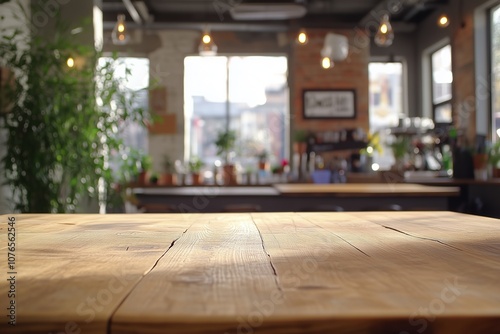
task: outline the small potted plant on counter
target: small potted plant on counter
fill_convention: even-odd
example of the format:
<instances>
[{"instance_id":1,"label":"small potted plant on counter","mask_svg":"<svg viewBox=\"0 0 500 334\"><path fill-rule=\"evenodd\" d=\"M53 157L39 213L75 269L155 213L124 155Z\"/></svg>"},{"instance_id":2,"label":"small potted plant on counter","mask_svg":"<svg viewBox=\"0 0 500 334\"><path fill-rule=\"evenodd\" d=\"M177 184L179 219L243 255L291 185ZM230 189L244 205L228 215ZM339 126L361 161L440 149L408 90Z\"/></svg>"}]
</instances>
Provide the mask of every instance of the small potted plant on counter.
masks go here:
<instances>
[{"instance_id":1,"label":"small potted plant on counter","mask_svg":"<svg viewBox=\"0 0 500 334\"><path fill-rule=\"evenodd\" d=\"M199 185L203 184L202 179L202 175L200 174L201 170L204 165L203 161L197 157L193 157L189 162L188 164L192 177L192 184L195 185Z\"/></svg>"},{"instance_id":2,"label":"small potted plant on counter","mask_svg":"<svg viewBox=\"0 0 500 334\"><path fill-rule=\"evenodd\" d=\"M152 160L150 155L145 154L141 156L140 163L140 167L139 171L138 180L139 185L144 185L146 184L148 180L147 175L152 166Z\"/></svg>"},{"instance_id":3,"label":"small potted plant on counter","mask_svg":"<svg viewBox=\"0 0 500 334\"><path fill-rule=\"evenodd\" d=\"M174 163L168 155L164 155L162 163L163 167L163 171L161 175L160 182L161 185L165 185L169 186L177 184L177 178L175 172L175 165Z\"/></svg>"},{"instance_id":4,"label":"small potted plant on counter","mask_svg":"<svg viewBox=\"0 0 500 334\"><path fill-rule=\"evenodd\" d=\"M215 144L217 148L217 155L221 156L224 162L223 169L223 177L225 185L233 185L237 184L236 177L236 169L234 164L230 162L230 155L234 149L236 141L236 133L231 130L227 130L229 131L220 132L217 137Z\"/></svg>"},{"instance_id":5,"label":"small potted plant on counter","mask_svg":"<svg viewBox=\"0 0 500 334\"><path fill-rule=\"evenodd\" d=\"M500 139L496 139L498 140L488 149L488 161L491 166L492 170L491 174L493 178L500 178Z\"/></svg>"},{"instance_id":6,"label":"small potted plant on counter","mask_svg":"<svg viewBox=\"0 0 500 334\"><path fill-rule=\"evenodd\" d=\"M258 160L258 166L259 170L268 170L269 168L268 153L266 150L262 150L257 156Z\"/></svg>"},{"instance_id":7,"label":"small potted plant on counter","mask_svg":"<svg viewBox=\"0 0 500 334\"><path fill-rule=\"evenodd\" d=\"M297 153L302 154L306 152L307 148L308 132L304 130L300 130L298 129L294 131L293 136L293 149L295 153Z\"/></svg>"}]
</instances>

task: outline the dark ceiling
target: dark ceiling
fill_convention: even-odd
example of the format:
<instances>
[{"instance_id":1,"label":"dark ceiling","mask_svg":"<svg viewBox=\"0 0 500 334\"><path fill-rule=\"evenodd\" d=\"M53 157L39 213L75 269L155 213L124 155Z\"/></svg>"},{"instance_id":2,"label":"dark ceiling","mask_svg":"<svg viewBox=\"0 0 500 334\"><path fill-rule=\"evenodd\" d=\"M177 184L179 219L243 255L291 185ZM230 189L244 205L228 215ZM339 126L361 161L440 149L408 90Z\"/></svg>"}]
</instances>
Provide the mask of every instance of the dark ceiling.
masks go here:
<instances>
[{"instance_id":1,"label":"dark ceiling","mask_svg":"<svg viewBox=\"0 0 500 334\"><path fill-rule=\"evenodd\" d=\"M378 21L383 13L390 13L392 22L395 30L400 29L412 30L417 24L434 10L438 10L448 3L448 0L283 0L146 0L140 1L128 0L103 0L104 25L109 29L114 25L118 14L126 14L128 23L134 26L138 26L148 29L201 29L209 25L211 30L247 30L270 31L283 31L300 28L343 28L366 27L373 28L373 23ZM290 19L272 20L234 20L231 15L231 10L239 5L250 3L301 6L305 7L306 13L303 17Z\"/></svg>"}]
</instances>

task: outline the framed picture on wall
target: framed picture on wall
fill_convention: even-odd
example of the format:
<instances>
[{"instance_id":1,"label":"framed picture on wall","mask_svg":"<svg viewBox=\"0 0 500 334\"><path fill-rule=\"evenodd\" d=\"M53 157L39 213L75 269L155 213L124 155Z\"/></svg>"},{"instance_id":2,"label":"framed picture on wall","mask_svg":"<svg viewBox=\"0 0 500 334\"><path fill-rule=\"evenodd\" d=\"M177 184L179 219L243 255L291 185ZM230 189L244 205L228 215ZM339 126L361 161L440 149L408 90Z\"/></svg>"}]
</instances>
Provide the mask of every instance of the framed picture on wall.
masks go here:
<instances>
[{"instance_id":1,"label":"framed picture on wall","mask_svg":"<svg viewBox=\"0 0 500 334\"><path fill-rule=\"evenodd\" d=\"M329 90L319 89L317 90L303 90L303 113L304 119L324 119L347 118L356 118L356 94L354 89L336 90Z\"/></svg>"}]
</instances>

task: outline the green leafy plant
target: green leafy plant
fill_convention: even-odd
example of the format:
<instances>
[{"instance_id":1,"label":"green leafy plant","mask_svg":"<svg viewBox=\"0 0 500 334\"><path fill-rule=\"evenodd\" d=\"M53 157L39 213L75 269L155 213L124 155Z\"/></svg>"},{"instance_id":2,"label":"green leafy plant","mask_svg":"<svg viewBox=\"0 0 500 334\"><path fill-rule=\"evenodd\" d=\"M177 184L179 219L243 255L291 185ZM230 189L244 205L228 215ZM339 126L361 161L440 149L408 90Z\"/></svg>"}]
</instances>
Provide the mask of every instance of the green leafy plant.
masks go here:
<instances>
[{"instance_id":1,"label":"green leafy plant","mask_svg":"<svg viewBox=\"0 0 500 334\"><path fill-rule=\"evenodd\" d=\"M164 173L171 174L173 174L175 171L175 165L170 156L166 155L163 156L162 164Z\"/></svg>"},{"instance_id":2,"label":"green leafy plant","mask_svg":"<svg viewBox=\"0 0 500 334\"><path fill-rule=\"evenodd\" d=\"M261 152L257 154L257 156L259 160L259 162L266 162L269 156L268 152L265 150L261 151Z\"/></svg>"},{"instance_id":3,"label":"green leafy plant","mask_svg":"<svg viewBox=\"0 0 500 334\"><path fill-rule=\"evenodd\" d=\"M500 140L497 140L493 145L489 147L488 152L488 161L494 168L498 168L499 167L500 159Z\"/></svg>"},{"instance_id":4,"label":"green leafy plant","mask_svg":"<svg viewBox=\"0 0 500 334\"><path fill-rule=\"evenodd\" d=\"M199 173L204 165L203 161L197 157L193 157L188 163L189 169L192 173Z\"/></svg>"},{"instance_id":5,"label":"green leafy plant","mask_svg":"<svg viewBox=\"0 0 500 334\"><path fill-rule=\"evenodd\" d=\"M293 132L293 141L298 143L302 143L307 142L308 137L308 133L306 130L302 130L298 129Z\"/></svg>"},{"instance_id":6,"label":"green leafy plant","mask_svg":"<svg viewBox=\"0 0 500 334\"><path fill-rule=\"evenodd\" d=\"M140 170L144 172L145 171L149 171L152 167L152 159L150 155L146 154L145 154L141 156L140 163Z\"/></svg>"},{"instance_id":7,"label":"green leafy plant","mask_svg":"<svg viewBox=\"0 0 500 334\"><path fill-rule=\"evenodd\" d=\"M0 107L11 106L0 111L0 125L7 133L6 145L7 151L2 161L6 182L12 189L15 209L22 212L74 212L84 199L99 198L99 186L103 180L109 193L116 178L108 164L108 152L113 152L119 158L124 147L119 135L127 122L136 122L144 126L148 119L146 110L136 107L136 93L126 89L121 81L113 77L116 62L99 62L100 54L91 48L77 44L67 25L59 21L53 34L41 36L35 31L5 30L1 31L0 50L3 66L8 67L13 76L7 80L13 84L3 87L2 98L6 100ZM75 66L70 68L67 64L68 57L75 57ZM39 8L33 6L31 15L36 15Z\"/></svg>"},{"instance_id":8,"label":"green leafy plant","mask_svg":"<svg viewBox=\"0 0 500 334\"><path fill-rule=\"evenodd\" d=\"M393 154L396 160L403 159L406 154L409 151L411 142L409 138L406 136L399 136L395 138L395 139L389 146L391 147Z\"/></svg>"},{"instance_id":9,"label":"green leafy plant","mask_svg":"<svg viewBox=\"0 0 500 334\"><path fill-rule=\"evenodd\" d=\"M222 156L226 164L229 164L229 158L231 151L235 149L234 148L236 141L236 135L235 131L229 130L228 131L220 132L218 135L216 139L215 144L217 148L217 155Z\"/></svg>"}]
</instances>

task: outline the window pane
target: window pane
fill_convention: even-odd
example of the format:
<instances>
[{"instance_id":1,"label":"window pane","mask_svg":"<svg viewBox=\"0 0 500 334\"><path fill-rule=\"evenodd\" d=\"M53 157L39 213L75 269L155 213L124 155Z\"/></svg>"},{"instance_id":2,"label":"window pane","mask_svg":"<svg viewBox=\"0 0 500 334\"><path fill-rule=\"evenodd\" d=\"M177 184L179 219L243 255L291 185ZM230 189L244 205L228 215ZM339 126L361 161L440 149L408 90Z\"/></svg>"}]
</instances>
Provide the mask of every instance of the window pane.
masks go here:
<instances>
[{"instance_id":1,"label":"window pane","mask_svg":"<svg viewBox=\"0 0 500 334\"><path fill-rule=\"evenodd\" d=\"M116 79L123 80L123 84L127 90L134 91L136 95L134 107L148 110L149 106L149 100L147 88L149 84L149 58L120 57L115 62L112 58L106 57L102 57L98 60L100 65L110 62L114 64L114 76ZM146 128L132 121L127 121L127 123L123 123L119 133L120 137L123 141L125 152L129 152L134 149L143 153L148 153L148 134ZM122 162L120 158L115 155L119 152L110 152L110 167L114 170L118 170ZM129 75L125 74L128 69L130 71Z\"/></svg>"},{"instance_id":2,"label":"window pane","mask_svg":"<svg viewBox=\"0 0 500 334\"><path fill-rule=\"evenodd\" d=\"M392 62L388 63L372 62L369 65L369 100L370 98L369 112L370 128L374 130L390 127L398 125L399 114L403 113L403 83L402 85L403 70L402 63Z\"/></svg>"},{"instance_id":3,"label":"window pane","mask_svg":"<svg viewBox=\"0 0 500 334\"><path fill-rule=\"evenodd\" d=\"M371 62L369 65L369 114L370 132L374 133L379 131L379 142L383 145L387 140L385 131L380 130L394 127L398 125L400 115L404 113L403 106L403 65L399 62ZM383 147L381 152L374 151L373 161L379 165L382 170L389 169L393 163L392 150L388 147Z\"/></svg>"},{"instance_id":4,"label":"window pane","mask_svg":"<svg viewBox=\"0 0 500 334\"><path fill-rule=\"evenodd\" d=\"M214 142L219 132L225 130L227 117L230 119L229 128L237 132L237 141L236 160L245 167L254 167L258 164L256 155L264 150L268 152L271 162L277 164L287 156L288 107L287 62L286 57L263 57L259 56L241 57L187 57L185 61L185 115L189 128L186 138L191 156L198 156L209 165L219 159ZM226 79L229 72L229 80Z\"/></svg>"},{"instance_id":5,"label":"window pane","mask_svg":"<svg viewBox=\"0 0 500 334\"><path fill-rule=\"evenodd\" d=\"M435 107L434 112L434 119L435 123L452 123L452 107L451 103L446 103Z\"/></svg>"},{"instance_id":6,"label":"window pane","mask_svg":"<svg viewBox=\"0 0 500 334\"><path fill-rule=\"evenodd\" d=\"M286 155L286 123L288 112L287 65L286 57L265 57L252 56L248 57L231 57L229 65L230 71L229 87L231 104L230 114L231 118L230 128L237 130L240 145L237 153L240 163L247 168L257 165L258 160L256 156L261 152L266 151L272 164L277 165Z\"/></svg>"},{"instance_id":7,"label":"window pane","mask_svg":"<svg viewBox=\"0 0 500 334\"><path fill-rule=\"evenodd\" d=\"M452 95L452 85L453 79L451 59L451 46L447 45L432 54L431 58L432 64L432 74L433 104L437 104L451 99Z\"/></svg>"},{"instance_id":8,"label":"window pane","mask_svg":"<svg viewBox=\"0 0 500 334\"><path fill-rule=\"evenodd\" d=\"M192 157L198 157L207 163L213 163L217 158L217 150L214 144L218 133L222 131L226 128L226 102L227 90L226 86L227 78L227 57L204 57L194 56L185 58L184 83L185 105L184 103L185 120L188 125L186 136L186 143L189 147L189 152Z\"/></svg>"},{"instance_id":9,"label":"window pane","mask_svg":"<svg viewBox=\"0 0 500 334\"><path fill-rule=\"evenodd\" d=\"M500 6L497 7L492 10L492 25L491 29L492 47L492 52L491 56L492 60L492 119L493 134L494 140L499 140L500 134Z\"/></svg>"}]
</instances>

